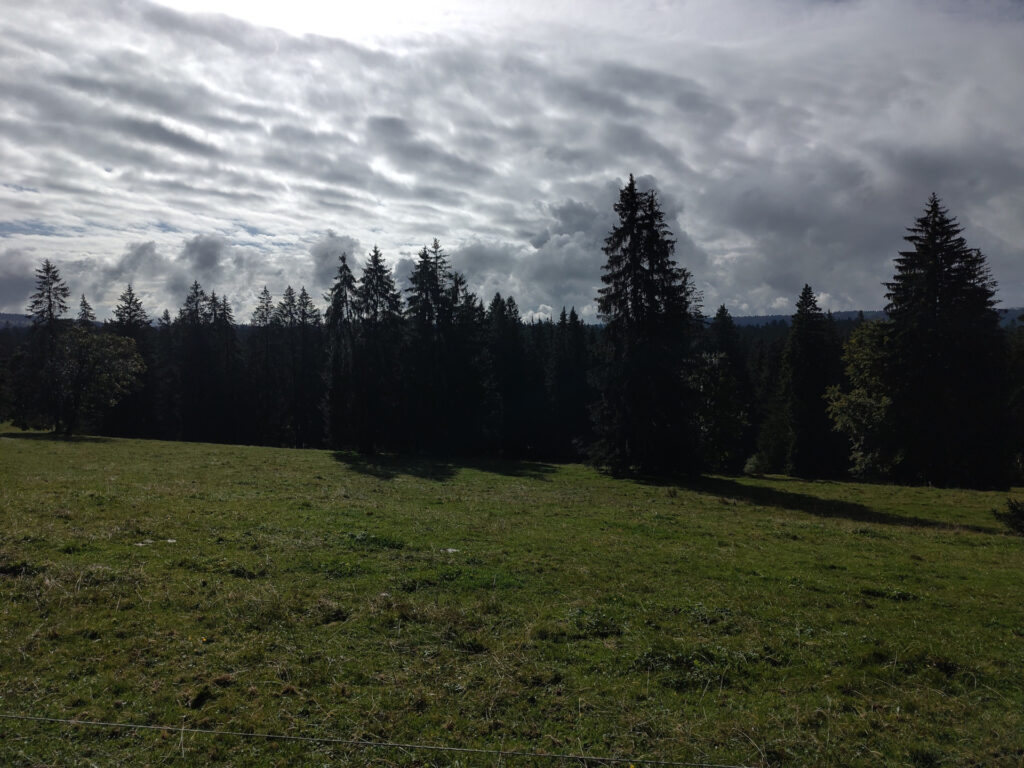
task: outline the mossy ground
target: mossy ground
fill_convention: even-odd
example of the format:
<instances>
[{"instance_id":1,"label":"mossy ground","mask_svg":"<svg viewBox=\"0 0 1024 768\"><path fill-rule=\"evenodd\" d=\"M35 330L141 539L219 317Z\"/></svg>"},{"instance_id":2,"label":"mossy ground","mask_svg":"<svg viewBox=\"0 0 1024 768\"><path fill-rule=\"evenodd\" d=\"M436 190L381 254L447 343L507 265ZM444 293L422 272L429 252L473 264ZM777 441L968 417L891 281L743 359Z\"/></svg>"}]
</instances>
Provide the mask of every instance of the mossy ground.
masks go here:
<instances>
[{"instance_id":1,"label":"mossy ground","mask_svg":"<svg viewBox=\"0 0 1024 768\"><path fill-rule=\"evenodd\" d=\"M578 465L484 462L463 464L266 448L83 438L70 441L0 429L0 713L485 748L754 765L1020 765L1024 755L1024 538L1009 535L990 512L1007 494L766 478L706 478L679 486L615 479ZM160 731L124 731L0 720L0 765L495 765L493 757L285 742ZM523 757L500 764L532 765Z\"/></svg>"}]
</instances>

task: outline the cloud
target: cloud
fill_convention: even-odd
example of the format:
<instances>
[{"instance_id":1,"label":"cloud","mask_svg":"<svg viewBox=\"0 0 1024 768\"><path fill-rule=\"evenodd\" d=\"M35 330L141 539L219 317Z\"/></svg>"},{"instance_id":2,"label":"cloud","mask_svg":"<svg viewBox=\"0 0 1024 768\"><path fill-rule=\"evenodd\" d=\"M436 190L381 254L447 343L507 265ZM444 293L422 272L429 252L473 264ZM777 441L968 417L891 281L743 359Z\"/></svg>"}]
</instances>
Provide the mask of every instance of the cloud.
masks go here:
<instances>
[{"instance_id":1,"label":"cloud","mask_svg":"<svg viewBox=\"0 0 1024 768\"><path fill-rule=\"evenodd\" d=\"M8 313L25 313L29 297L35 290L35 280L34 271L38 266L33 254L21 249L9 248L0 252L0 311Z\"/></svg>"},{"instance_id":2,"label":"cloud","mask_svg":"<svg viewBox=\"0 0 1024 768\"><path fill-rule=\"evenodd\" d=\"M33 255L4 263L4 310L21 311L21 298L7 298L17 268L27 275L44 256L67 266L102 314L131 279L150 306L176 307L192 279L236 299L244 315L265 283L274 292L306 283L315 297L333 277L339 247L358 257L360 244L377 243L402 277L421 244L437 235L482 296L514 294L524 314L572 305L591 318L616 194L629 173L659 192L681 264L689 268L709 307L725 301L734 312L759 313L790 305L806 281L838 308L878 308L903 234L934 190L964 225L968 243L986 250L1005 305L1024 305L1024 135L1017 129L1024 121L1024 10L1008 0L969 5L911 0L822 3L815 0L725 0L633 6L601 2L584 18L565 16L565 4L483 5L450 30L363 45L319 34L293 35L219 15L187 15L149 2L9 3L0 19L0 211L0 252Z\"/></svg>"},{"instance_id":3,"label":"cloud","mask_svg":"<svg viewBox=\"0 0 1024 768\"><path fill-rule=\"evenodd\" d=\"M340 257L346 253L350 269L355 264L360 248L358 240L348 236L338 235L332 230L328 229L325 234L310 247L309 252L313 260L313 273L312 288L319 293L326 291L333 283L337 273Z\"/></svg>"}]
</instances>

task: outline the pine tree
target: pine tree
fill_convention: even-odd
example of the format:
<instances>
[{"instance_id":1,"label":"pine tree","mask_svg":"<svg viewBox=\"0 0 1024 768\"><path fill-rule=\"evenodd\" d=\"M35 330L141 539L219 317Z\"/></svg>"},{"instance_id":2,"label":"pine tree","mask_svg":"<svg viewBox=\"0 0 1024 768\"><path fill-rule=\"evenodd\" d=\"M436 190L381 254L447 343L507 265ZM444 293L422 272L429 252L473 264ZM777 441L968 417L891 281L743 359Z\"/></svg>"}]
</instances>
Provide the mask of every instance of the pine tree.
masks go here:
<instances>
[{"instance_id":1,"label":"pine tree","mask_svg":"<svg viewBox=\"0 0 1024 768\"><path fill-rule=\"evenodd\" d=\"M781 376L782 396L787 422L786 433L788 437L785 469L787 473L803 477L824 477L840 474L845 463L843 443L833 431L824 397L829 387L839 384L841 376L840 364L841 348L831 317L822 312L811 287L805 284L797 301L783 358Z\"/></svg>"},{"instance_id":2,"label":"pine tree","mask_svg":"<svg viewBox=\"0 0 1024 768\"><path fill-rule=\"evenodd\" d=\"M320 446L323 434L321 408L323 393L322 369L323 365L322 318L320 310L314 305L305 287L301 287L296 306L297 325L295 330L297 349L297 367L294 373L296 400L296 445L300 447Z\"/></svg>"},{"instance_id":3,"label":"pine tree","mask_svg":"<svg viewBox=\"0 0 1024 768\"><path fill-rule=\"evenodd\" d=\"M488 365L488 417L486 422L491 448L509 456L521 456L526 445L526 394L527 384L525 351L521 318L516 303L512 297L504 298L497 292L489 304L486 317L487 327L486 346Z\"/></svg>"},{"instance_id":4,"label":"pine tree","mask_svg":"<svg viewBox=\"0 0 1024 768\"><path fill-rule=\"evenodd\" d=\"M60 338L68 330L62 318L68 307L70 292L57 267L45 259L40 268L36 270L36 291L29 297L28 316L31 320L31 328L25 343L13 363L12 377L14 422L16 426L60 429L65 422L62 409L65 403L59 392L62 380Z\"/></svg>"},{"instance_id":5,"label":"pine tree","mask_svg":"<svg viewBox=\"0 0 1024 768\"><path fill-rule=\"evenodd\" d=\"M324 298L327 302L325 317L327 342L326 389L324 403L327 442L331 446L339 449L354 440L354 410L353 406L355 338L354 331L356 284L354 276L347 262L347 253L342 253L339 258L338 270L333 284Z\"/></svg>"},{"instance_id":6,"label":"pine tree","mask_svg":"<svg viewBox=\"0 0 1024 768\"><path fill-rule=\"evenodd\" d=\"M70 295L70 291L67 285L60 275L59 269L47 259L36 272L36 290L30 297L28 313L34 327L45 327L53 333L60 319L68 309L67 301Z\"/></svg>"},{"instance_id":7,"label":"pine tree","mask_svg":"<svg viewBox=\"0 0 1024 768\"><path fill-rule=\"evenodd\" d=\"M360 322L357 339L355 376L356 392L355 432L357 445L362 452L371 453L382 447L395 447L401 410L399 364L401 321L401 296L395 285L393 276L378 248L374 246L360 276L355 294L355 310Z\"/></svg>"},{"instance_id":8,"label":"pine tree","mask_svg":"<svg viewBox=\"0 0 1024 768\"><path fill-rule=\"evenodd\" d=\"M91 306L83 293L80 300L79 311L76 321L78 326L85 330L93 330L96 320L96 316Z\"/></svg>"},{"instance_id":9,"label":"pine tree","mask_svg":"<svg viewBox=\"0 0 1024 768\"><path fill-rule=\"evenodd\" d=\"M753 452L753 431L751 427L751 385L743 360L739 337L735 324L725 305L721 305L708 328L705 351L700 374L701 405L700 418L703 455L708 468L716 471L737 472L742 469L746 460Z\"/></svg>"},{"instance_id":10,"label":"pine tree","mask_svg":"<svg viewBox=\"0 0 1024 768\"><path fill-rule=\"evenodd\" d=\"M900 479L946 485L988 486L1004 484L1008 465L1006 423L1005 343L995 306L995 285L981 251L967 247L961 228L933 193L925 209L904 238L913 248L899 252L893 281L885 283L892 337L886 358L886 377L903 461L897 469Z\"/></svg>"},{"instance_id":11,"label":"pine tree","mask_svg":"<svg viewBox=\"0 0 1024 768\"><path fill-rule=\"evenodd\" d=\"M138 297L129 283L119 298L118 304L114 307L114 320L111 324L114 331L120 335L130 337L137 340L143 332L150 327L150 319Z\"/></svg>"},{"instance_id":12,"label":"pine tree","mask_svg":"<svg viewBox=\"0 0 1024 768\"><path fill-rule=\"evenodd\" d=\"M552 435L550 443L553 457L562 460L573 460L579 458L582 447L590 442L590 422L588 414L593 401L593 392L587 378L591 363L584 327L573 306L567 315L564 306L554 327L553 339L547 370L547 384L550 406Z\"/></svg>"},{"instance_id":13,"label":"pine tree","mask_svg":"<svg viewBox=\"0 0 1024 768\"><path fill-rule=\"evenodd\" d=\"M443 288L446 276L440 272L438 262L425 245L418 254L418 260L409 279L411 285L406 291L407 336L404 353L407 413L405 417L405 431L410 437L413 448L435 448L445 442L441 434L444 421L440 407L444 385L444 372L441 366L442 353L441 304L445 296ZM440 251L439 243L435 240L435 247Z\"/></svg>"},{"instance_id":14,"label":"pine tree","mask_svg":"<svg viewBox=\"0 0 1024 768\"><path fill-rule=\"evenodd\" d=\"M396 324L401 315L401 296L395 285L392 272L383 259L383 255L375 245L359 279L356 295L356 310L361 319L372 326L388 326Z\"/></svg>"},{"instance_id":15,"label":"pine tree","mask_svg":"<svg viewBox=\"0 0 1024 768\"><path fill-rule=\"evenodd\" d=\"M486 354L485 350L486 326L486 311L480 299L468 289L464 275L451 271L446 292L446 306L450 308L452 316L444 348L443 367L446 372L447 383L442 411L448 450L454 452L471 453L483 450L486 443L485 425L486 419Z\"/></svg>"},{"instance_id":16,"label":"pine tree","mask_svg":"<svg viewBox=\"0 0 1024 768\"><path fill-rule=\"evenodd\" d=\"M261 444L279 444L281 408L277 394L279 389L277 382L280 373L274 359L274 344L277 330L273 325L274 303L269 289L265 285L257 297L257 304L250 318L251 332L246 340L246 358L249 371L247 401L250 412L246 420L250 439Z\"/></svg>"},{"instance_id":17,"label":"pine tree","mask_svg":"<svg viewBox=\"0 0 1024 768\"><path fill-rule=\"evenodd\" d=\"M298 323L298 310L297 295L292 287L288 285L282 295L282 298L276 307L272 318L273 322L279 326L287 328L294 328Z\"/></svg>"},{"instance_id":18,"label":"pine tree","mask_svg":"<svg viewBox=\"0 0 1024 768\"><path fill-rule=\"evenodd\" d=\"M105 416L103 430L105 434L139 437L152 435L158 418L156 412L158 383L156 379L158 366L153 343L153 330L150 319L132 286L128 283L113 311L113 320L105 323L105 329L115 335L132 339L146 366L145 372L141 379L141 385L128 392L117 405Z\"/></svg>"},{"instance_id":19,"label":"pine tree","mask_svg":"<svg viewBox=\"0 0 1024 768\"><path fill-rule=\"evenodd\" d=\"M613 208L620 219L606 239L603 250L607 257L598 298L599 318L605 323L603 359L598 373L600 397L594 412L596 440L592 449L595 461L619 470L664 471L696 471L699 466L697 453L696 398L692 385L696 341L698 334L696 294L688 271L676 265L673 257L675 245L654 192L639 192L632 175Z\"/></svg>"},{"instance_id":20,"label":"pine tree","mask_svg":"<svg viewBox=\"0 0 1024 768\"><path fill-rule=\"evenodd\" d=\"M250 323L253 327L260 328L265 328L269 326L272 320L273 314L273 298L267 286L264 286L257 299L257 305L252 314Z\"/></svg>"}]
</instances>

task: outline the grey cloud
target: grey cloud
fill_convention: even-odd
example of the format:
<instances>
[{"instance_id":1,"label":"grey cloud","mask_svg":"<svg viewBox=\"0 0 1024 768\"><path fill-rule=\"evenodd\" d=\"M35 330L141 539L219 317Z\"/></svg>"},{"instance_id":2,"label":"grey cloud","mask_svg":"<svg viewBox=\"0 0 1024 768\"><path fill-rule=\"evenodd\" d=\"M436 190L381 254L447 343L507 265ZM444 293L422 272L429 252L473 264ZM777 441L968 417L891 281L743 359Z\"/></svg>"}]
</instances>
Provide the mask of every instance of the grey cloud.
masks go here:
<instances>
[{"instance_id":1,"label":"grey cloud","mask_svg":"<svg viewBox=\"0 0 1024 768\"><path fill-rule=\"evenodd\" d=\"M617 191L628 172L659 191L681 262L709 298L755 313L791 300L805 281L844 307L877 307L901 237L931 191L939 193L965 225L969 242L987 250L1007 303L1024 304L1023 234L1018 215L1024 195L1024 81L1011 75L1024 65L1021 14L1000 1L952 11L950 4L725 0L707 7L712 28L707 41L686 41L684 33L689 4L651 7L644 50L595 24L578 29L578 44L566 45L560 30L537 23L507 39L474 37L421 39L378 51L323 36L296 37L219 16L180 14L147 2L10 3L0 21L0 160L6 172L0 198L8 224L3 245L55 259L96 259L100 274L144 280L155 300L176 304L193 278L251 302L254 289L328 277L325 260L311 259L310 235L334 227L356 242L376 242L401 267L413 244L439 235L482 293L513 293L524 310L593 300ZM154 241L151 267L128 258L139 243ZM909 38L902 32L911 21L923 34Z\"/></svg>"},{"instance_id":2,"label":"grey cloud","mask_svg":"<svg viewBox=\"0 0 1024 768\"><path fill-rule=\"evenodd\" d=\"M340 258L342 254L347 254L350 268L354 265L355 259L360 251L359 241L347 235L338 235L332 229L328 231L310 247L309 253L313 260L313 274L312 287L317 291L321 292L327 289L333 282L336 276Z\"/></svg>"},{"instance_id":3,"label":"grey cloud","mask_svg":"<svg viewBox=\"0 0 1024 768\"><path fill-rule=\"evenodd\" d=\"M136 138L145 142L163 145L177 150L207 157L212 157L219 154L219 149L166 126L159 121L126 117L110 120L110 126L124 135Z\"/></svg>"},{"instance_id":4,"label":"grey cloud","mask_svg":"<svg viewBox=\"0 0 1024 768\"><path fill-rule=\"evenodd\" d=\"M0 311L19 314L25 313L29 297L34 290L35 283L34 270L39 266L31 253L24 249L9 248L0 253Z\"/></svg>"},{"instance_id":5,"label":"grey cloud","mask_svg":"<svg viewBox=\"0 0 1024 768\"><path fill-rule=\"evenodd\" d=\"M403 119L386 116L371 116L367 121L367 138L372 146L383 151L402 171L416 170L446 179L469 184L476 183L493 172L482 164L462 158L455 152L446 150L434 141L420 137Z\"/></svg>"},{"instance_id":6,"label":"grey cloud","mask_svg":"<svg viewBox=\"0 0 1024 768\"><path fill-rule=\"evenodd\" d=\"M218 235L198 235L185 241L179 258L190 271L201 282L213 282L223 274L224 260L230 250L230 246L226 239Z\"/></svg>"}]
</instances>

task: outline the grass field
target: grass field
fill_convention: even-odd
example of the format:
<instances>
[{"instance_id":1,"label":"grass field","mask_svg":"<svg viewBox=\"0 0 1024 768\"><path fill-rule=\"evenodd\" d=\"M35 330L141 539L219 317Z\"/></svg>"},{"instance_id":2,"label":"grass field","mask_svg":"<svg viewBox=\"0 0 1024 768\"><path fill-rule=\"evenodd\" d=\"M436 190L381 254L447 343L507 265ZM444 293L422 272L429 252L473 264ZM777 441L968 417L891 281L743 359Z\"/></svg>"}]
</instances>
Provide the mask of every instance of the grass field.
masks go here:
<instances>
[{"instance_id":1,"label":"grass field","mask_svg":"<svg viewBox=\"0 0 1024 768\"><path fill-rule=\"evenodd\" d=\"M1024 760L1024 538L1008 535L991 513L1007 494L790 480L711 477L678 487L610 478L588 468L523 462L454 464L280 449L83 438L69 441L0 429L0 713L492 749L748 765L1021 765ZM0 764L7 766L164 765L579 765L573 761L283 741L163 730L135 731L0 719Z\"/></svg>"}]
</instances>

